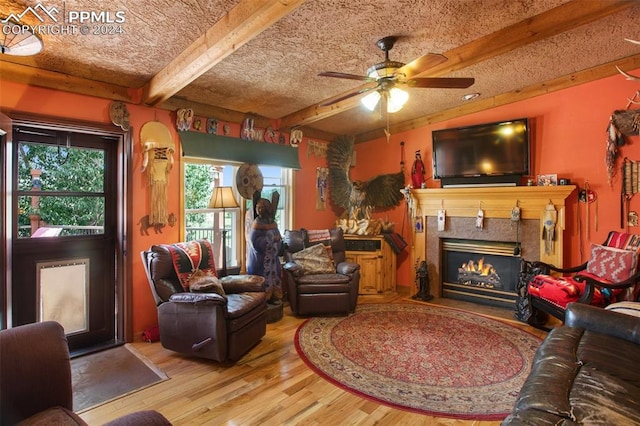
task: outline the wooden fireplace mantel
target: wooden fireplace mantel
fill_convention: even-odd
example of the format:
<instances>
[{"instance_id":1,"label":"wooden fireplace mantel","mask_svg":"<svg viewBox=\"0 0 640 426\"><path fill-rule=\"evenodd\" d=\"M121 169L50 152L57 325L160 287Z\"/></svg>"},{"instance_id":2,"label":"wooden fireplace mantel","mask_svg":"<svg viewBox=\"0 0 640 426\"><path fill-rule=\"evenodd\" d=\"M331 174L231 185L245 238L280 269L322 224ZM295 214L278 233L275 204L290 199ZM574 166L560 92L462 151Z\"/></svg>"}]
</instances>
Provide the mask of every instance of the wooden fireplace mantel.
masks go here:
<instances>
[{"instance_id":1,"label":"wooden fireplace mantel","mask_svg":"<svg viewBox=\"0 0 640 426\"><path fill-rule=\"evenodd\" d=\"M516 205L520 207L522 219L537 219L540 223L540 235L542 235L545 208L550 201L554 204L557 213L556 234L554 249L551 253L545 253L544 240L540 240L540 260L561 267L563 263L563 232L565 228L565 201L577 187L573 185L564 186L530 186L481 187L430 189L415 189L410 191L415 203L415 213L424 217L437 216L438 210L445 209L447 218L456 217L475 218L480 208L484 211L484 218L510 219L512 208ZM414 227L412 256L415 264L422 260L429 259L429 255L426 251L426 232L416 232Z\"/></svg>"}]
</instances>

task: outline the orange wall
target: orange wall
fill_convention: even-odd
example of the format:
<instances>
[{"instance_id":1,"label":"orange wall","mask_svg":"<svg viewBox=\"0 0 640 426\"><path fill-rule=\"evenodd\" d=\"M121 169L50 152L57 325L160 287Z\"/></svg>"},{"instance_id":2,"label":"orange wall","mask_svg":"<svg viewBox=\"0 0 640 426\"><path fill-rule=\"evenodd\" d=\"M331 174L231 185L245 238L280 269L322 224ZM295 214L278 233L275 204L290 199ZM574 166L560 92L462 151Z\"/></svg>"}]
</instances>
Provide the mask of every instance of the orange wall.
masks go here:
<instances>
[{"instance_id":1,"label":"orange wall","mask_svg":"<svg viewBox=\"0 0 640 426\"><path fill-rule=\"evenodd\" d=\"M162 234L156 234L150 230L150 236L141 236L137 223L144 215L148 214L148 195L146 174L140 173L142 159L139 135L139 130L146 122L156 120L163 122L172 132L176 141L173 115L167 111L128 104L133 140L133 153L131 183L133 190L130 216L133 221L133 228L130 237L130 258L132 266L132 293L134 309L133 329L137 338L143 330L157 323L156 308L146 278L139 253L153 244L177 241L179 237L179 227L165 227ZM5 81L0 81L0 105L3 109L105 124L110 123L109 112L110 101L102 99L39 88ZM179 198L179 168L176 164L169 177L168 198L169 211L178 214Z\"/></svg>"},{"instance_id":2,"label":"orange wall","mask_svg":"<svg viewBox=\"0 0 640 426\"><path fill-rule=\"evenodd\" d=\"M620 75L606 79L414 130L393 135L388 143L384 138L356 145L357 163L351 174L352 179L366 179L377 174L397 172L402 160L400 142L405 141L404 156L408 184L414 151L419 150L430 174L431 130L520 117L534 118L532 174L557 173L559 177L567 177L580 186L587 180L598 197L598 231L594 226L595 205L591 210L591 229L589 241L584 237L584 208L582 234L578 233L576 197L570 198L567 215L567 240L565 264L580 263L580 243L587 251L589 242L601 242L610 229L619 229L620 177L615 178L612 188L608 187L604 163L605 131L611 112L625 107L627 98L638 90L638 84L624 80ZM140 218L148 213L148 193L145 175L139 172L141 164L139 130L144 123L154 120L161 121L171 129L177 145L174 114L163 110L128 104L134 141L134 157L132 163L132 209L133 231L130 237L134 312L133 329L137 339L144 329L157 323L156 311L138 253L153 244L174 242L180 239L179 227L165 227L162 234L141 235L136 224ZM110 123L108 112L110 101L34 87L0 80L0 107L4 109L102 123ZM316 167L326 167L326 160L309 154L305 137L299 147L299 158L302 169L294 173L295 196L294 227L317 228L332 227L341 211L328 204L326 210L315 210ZM406 208L403 202L398 208L374 213L375 217L387 218L397 224L395 230L411 241L411 221L406 217ZM169 211L180 217L180 186L179 167L177 161L169 179ZM414 282L414 266L410 264L409 251L405 250L398 258L398 285L409 286ZM640 159L638 138L634 137L631 144L622 148L620 158ZM640 211L640 202L635 197L630 204L632 210ZM440 183L428 179L427 187L436 187ZM411 96L419 96L419 90L415 90ZM232 126L233 131L239 132L239 126Z\"/></svg>"},{"instance_id":3,"label":"orange wall","mask_svg":"<svg viewBox=\"0 0 640 426\"><path fill-rule=\"evenodd\" d=\"M405 141L407 184L410 183L410 172L416 150L420 150L427 170L427 176L431 176L431 131L439 129L524 117L533 118L532 163L532 177L541 174L556 174L560 177L569 178L573 183L583 188L586 180L597 196L597 204L590 204L589 237L586 236L587 222L585 204L578 208L577 191L568 199L566 226L565 266L581 264L588 256L590 243L602 243L609 230L620 230L620 202L621 182L620 173L614 178L612 186L608 184L605 164L606 130L610 117L614 110L625 109L627 101L640 87L638 82L627 81L621 74L608 78L526 100L424 127L419 129L392 135L389 143L383 138L357 145L357 175L361 178L383 172L395 171L399 161L400 142ZM398 259L398 285L409 285L413 283L415 274L414 268L408 255L403 253ZM622 158L640 161L640 150L638 135L629 139L631 143L621 148L616 169L620 170ZM389 215L398 223L402 223L402 217L405 211L402 205ZM630 202L630 209L640 212L640 199L633 197ZM439 182L428 178L426 187L439 187ZM410 242L410 226L405 225L403 236ZM419 96L419 90L415 89L410 96ZM640 232L632 227L628 232Z\"/></svg>"},{"instance_id":4,"label":"orange wall","mask_svg":"<svg viewBox=\"0 0 640 426\"><path fill-rule=\"evenodd\" d=\"M150 228L149 235L142 235L139 229L138 220L149 213L149 194L146 174L140 172L142 160L139 133L140 128L149 121L157 120L165 124L171 131L177 146L180 144L175 125L175 114L166 110L135 105L128 105L133 141L133 153L131 183L133 189L131 218L133 222L130 238L130 247L132 270L132 294L134 307L133 330L137 340L143 330L157 324L156 308L150 291L139 253L154 244L169 243L179 241L181 237L179 224L172 228L166 225L161 234L155 234ZM14 111L105 124L110 124L109 107L111 101L80 95L57 91L0 80L0 107L5 111ZM294 228L306 227L311 229L333 226L336 215L329 204L324 211L315 210L315 184L317 167L326 167L326 160L307 153L307 138L304 138L299 147L299 158L302 169L294 174L295 195L294 206ZM174 167L169 176L168 199L169 212L177 215L180 224L180 155L176 154ZM240 125L231 125L231 136L239 137Z\"/></svg>"}]
</instances>

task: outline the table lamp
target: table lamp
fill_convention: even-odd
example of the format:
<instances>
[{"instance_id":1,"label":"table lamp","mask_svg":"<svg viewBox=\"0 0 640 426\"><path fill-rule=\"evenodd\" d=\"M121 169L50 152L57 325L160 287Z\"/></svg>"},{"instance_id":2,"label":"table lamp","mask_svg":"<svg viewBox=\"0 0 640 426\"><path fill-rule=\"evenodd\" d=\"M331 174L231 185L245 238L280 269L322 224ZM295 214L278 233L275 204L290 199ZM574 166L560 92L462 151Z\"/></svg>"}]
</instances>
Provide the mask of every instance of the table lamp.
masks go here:
<instances>
[{"instance_id":1,"label":"table lamp","mask_svg":"<svg viewBox=\"0 0 640 426\"><path fill-rule=\"evenodd\" d=\"M223 265L222 270L222 276L227 276L226 244L226 235L227 231L225 227L225 212L226 208L238 208L239 206L234 196L232 187L220 186L222 187L215 187L207 208L214 209L222 209L223 213L222 226L222 261Z\"/></svg>"}]
</instances>

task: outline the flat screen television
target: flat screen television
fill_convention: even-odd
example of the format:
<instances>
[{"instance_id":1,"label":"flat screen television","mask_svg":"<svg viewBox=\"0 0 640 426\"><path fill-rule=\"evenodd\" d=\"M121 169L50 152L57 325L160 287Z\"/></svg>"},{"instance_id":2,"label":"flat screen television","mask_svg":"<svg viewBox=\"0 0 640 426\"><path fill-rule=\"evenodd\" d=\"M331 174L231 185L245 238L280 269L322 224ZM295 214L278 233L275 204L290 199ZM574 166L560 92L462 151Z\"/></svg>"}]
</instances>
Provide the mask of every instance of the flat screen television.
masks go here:
<instances>
[{"instance_id":1,"label":"flat screen television","mask_svg":"<svg viewBox=\"0 0 640 426\"><path fill-rule=\"evenodd\" d=\"M440 179L442 187L480 185L518 185L522 177L530 174L530 132L529 121L526 117L517 119L456 128L438 130L432 132L433 147L432 151L433 159L433 173L434 179Z\"/></svg>"}]
</instances>

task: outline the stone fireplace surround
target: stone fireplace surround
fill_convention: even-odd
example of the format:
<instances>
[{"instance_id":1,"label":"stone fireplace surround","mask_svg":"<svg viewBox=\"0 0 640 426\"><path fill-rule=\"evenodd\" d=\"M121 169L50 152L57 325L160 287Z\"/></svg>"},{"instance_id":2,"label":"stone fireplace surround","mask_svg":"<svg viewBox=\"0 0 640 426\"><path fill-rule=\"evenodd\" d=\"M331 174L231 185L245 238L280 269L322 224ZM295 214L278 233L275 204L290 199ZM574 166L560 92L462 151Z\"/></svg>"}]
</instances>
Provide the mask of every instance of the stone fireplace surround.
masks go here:
<instances>
[{"instance_id":1,"label":"stone fireplace surround","mask_svg":"<svg viewBox=\"0 0 640 426\"><path fill-rule=\"evenodd\" d=\"M415 265L426 258L429 272L431 294L442 298L441 255L442 239L456 238L461 239L512 242L516 242L516 229L512 224L510 218L512 208L518 204L521 210L519 238L522 249L522 257L527 260L539 260L559 266L563 266L563 233L565 226L565 199L576 189L574 185L567 186L529 187L524 186L502 187L482 187L411 190L415 203L415 212L424 216L424 232L414 232L413 237L412 256ZM545 253L542 237L542 221L545 207L550 200L558 213L554 249L552 253ZM444 208L447 217L445 231L437 231L437 211ZM479 207L484 211L484 229L475 229L475 220Z\"/></svg>"},{"instance_id":2,"label":"stone fireplace surround","mask_svg":"<svg viewBox=\"0 0 640 426\"><path fill-rule=\"evenodd\" d=\"M427 235L426 242L426 250L430 273L431 283L437 282L440 289L440 297L453 297L443 290L443 279L446 275L442 261L443 251L442 246L444 239L455 239L481 241L516 242L516 225L512 225L511 220L506 218L495 218L485 219L483 229L475 229L475 218L458 217L448 218L448 228L443 232L437 231L437 217L427 216L425 230ZM539 260L539 248L538 220L532 219L521 220L519 232L519 238L522 258L530 261ZM464 300L499 306L508 306L515 303L515 289L512 296L501 297L493 295L504 302L490 302L483 296L470 294L461 298ZM475 288L472 292L483 290Z\"/></svg>"}]
</instances>

